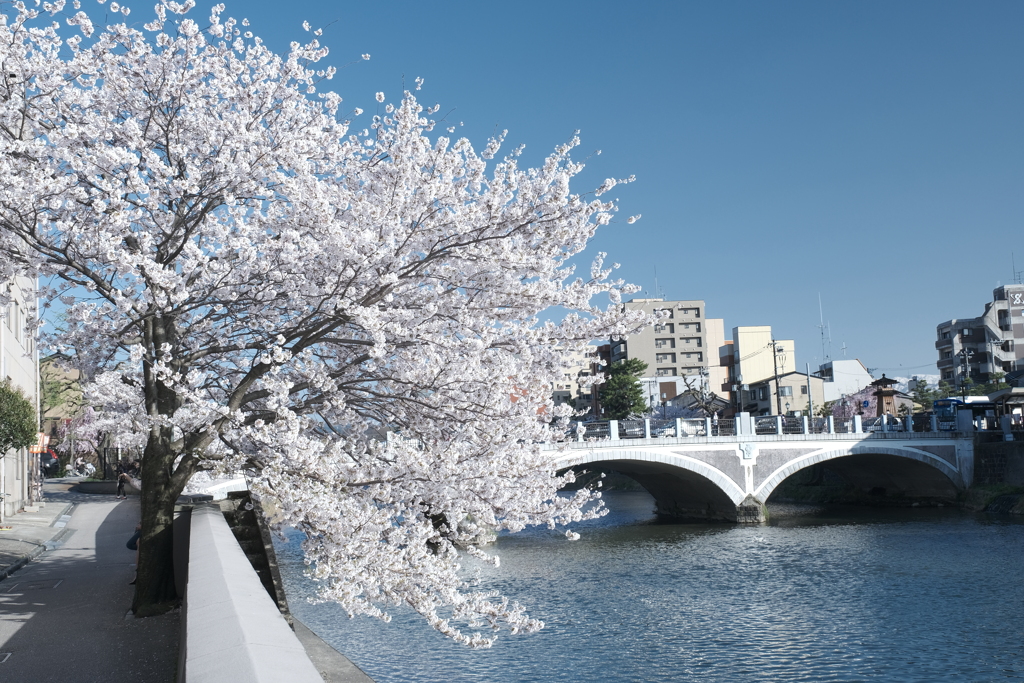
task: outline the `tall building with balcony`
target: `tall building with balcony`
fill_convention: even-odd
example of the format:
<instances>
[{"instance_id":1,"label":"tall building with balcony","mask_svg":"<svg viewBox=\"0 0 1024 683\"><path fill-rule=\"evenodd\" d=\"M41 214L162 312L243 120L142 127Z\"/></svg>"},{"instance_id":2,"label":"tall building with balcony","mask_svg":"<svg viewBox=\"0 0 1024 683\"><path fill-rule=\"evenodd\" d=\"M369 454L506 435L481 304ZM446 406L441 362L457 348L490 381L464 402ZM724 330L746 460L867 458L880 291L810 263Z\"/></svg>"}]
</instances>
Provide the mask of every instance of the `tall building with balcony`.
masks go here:
<instances>
[{"instance_id":1,"label":"tall building with balcony","mask_svg":"<svg viewBox=\"0 0 1024 683\"><path fill-rule=\"evenodd\" d=\"M661 314L658 322L633 335L610 342L610 362L614 364L626 359L639 359L647 364L646 377L657 378L659 385L657 393L661 400L670 401L687 389L686 382L707 382L716 393L726 377L727 369L720 366L718 349L724 342L724 321L720 319L707 319L704 300L678 300L668 301L661 298L631 299L623 304L626 308Z\"/></svg>"},{"instance_id":2,"label":"tall building with balcony","mask_svg":"<svg viewBox=\"0 0 1024 683\"><path fill-rule=\"evenodd\" d=\"M991 381L993 373L1005 373L1024 368L1024 347L1020 347L1024 339L1024 284L998 286L993 292L993 300L985 304L984 312L978 318L952 319L937 325L937 340L935 344L938 354L937 367L943 380L958 387L968 378L976 384Z\"/></svg>"}]
</instances>

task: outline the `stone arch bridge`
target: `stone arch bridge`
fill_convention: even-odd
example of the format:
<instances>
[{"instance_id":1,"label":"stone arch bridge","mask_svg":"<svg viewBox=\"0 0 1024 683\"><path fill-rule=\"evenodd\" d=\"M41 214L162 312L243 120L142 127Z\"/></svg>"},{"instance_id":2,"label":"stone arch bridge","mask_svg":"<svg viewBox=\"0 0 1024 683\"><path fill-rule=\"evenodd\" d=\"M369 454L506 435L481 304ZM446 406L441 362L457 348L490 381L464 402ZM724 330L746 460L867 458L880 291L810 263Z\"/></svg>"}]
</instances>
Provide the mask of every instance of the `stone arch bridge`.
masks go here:
<instances>
[{"instance_id":1,"label":"stone arch bridge","mask_svg":"<svg viewBox=\"0 0 1024 683\"><path fill-rule=\"evenodd\" d=\"M559 469L599 466L630 476L654 496L659 515L687 519L725 520L743 523L757 523L766 520L765 504L779 485L791 475L823 462L857 488L907 500L953 501L958 493L970 485L973 477L974 449L973 435L956 432L881 432L867 433L714 436L600 440L545 445Z\"/></svg>"}]
</instances>

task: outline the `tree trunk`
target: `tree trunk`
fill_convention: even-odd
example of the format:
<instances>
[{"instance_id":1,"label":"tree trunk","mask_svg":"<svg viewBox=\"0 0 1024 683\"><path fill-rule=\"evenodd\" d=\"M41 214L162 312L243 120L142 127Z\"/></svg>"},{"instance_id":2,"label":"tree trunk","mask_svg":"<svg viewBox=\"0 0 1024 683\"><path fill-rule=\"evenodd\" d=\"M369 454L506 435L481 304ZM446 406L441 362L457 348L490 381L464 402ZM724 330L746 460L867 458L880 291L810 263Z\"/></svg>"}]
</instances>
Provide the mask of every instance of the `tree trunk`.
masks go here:
<instances>
[{"instance_id":1,"label":"tree trunk","mask_svg":"<svg viewBox=\"0 0 1024 683\"><path fill-rule=\"evenodd\" d=\"M150 616L166 612L179 604L174 581L172 528L175 503L185 485L177 483L180 479L171 475L176 455L170 447L170 429L158 429L151 433L142 461L142 487L141 496L142 518L142 531L139 541L140 551L135 594L132 609L136 617Z\"/></svg>"}]
</instances>

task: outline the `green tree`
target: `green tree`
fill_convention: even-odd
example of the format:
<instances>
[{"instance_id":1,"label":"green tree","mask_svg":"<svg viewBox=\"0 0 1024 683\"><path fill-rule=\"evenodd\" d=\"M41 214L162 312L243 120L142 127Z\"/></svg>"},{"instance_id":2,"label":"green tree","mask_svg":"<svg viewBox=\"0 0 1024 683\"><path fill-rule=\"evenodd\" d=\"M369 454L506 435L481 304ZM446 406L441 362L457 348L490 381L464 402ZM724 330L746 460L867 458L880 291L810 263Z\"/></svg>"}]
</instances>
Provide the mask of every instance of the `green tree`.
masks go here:
<instances>
[{"instance_id":1,"label":"green tree","mask_svg":"<svg viewBox=\"0 0 1024 683\"><path fill-rule=\"evenodd\" d=\"M923 380L917 380L914 390L911 393L913 401L920 406L923 411L931 411L935 400L942 397L940 395L941 383L939 390L930 386Z\"/></svg>"},{"instance_id":2,"label":"green tree","mask_svg":"<svg viewBox=\"0 0 1024 683\"><path fill-rule=\"evenodd\" d=\"M956 389L948 382L944 380L941 380L938 385L936 391L935 399L942 398L948 398L957 394Z\"/></svg>"},{"instance_id":3,"label":"green tree","mask_svg":"<svg viewBox=\"0 0 1024 683\"><path fill-rule=\"evenodd\" d=\"M637 359L628 359L610 367L608 380L600 386L599 394L601 403L605 410L605 416L609 419L619 420L627 418L633 414L645 413L648 409L642 388L638 380L648 368L647 364Z\"/></svg>"},{"instance_id":4,"label":"green tree","mask_svg":"<svg viewBox=\"0 0 1024 683\"><path fill-rule=\"evenodd\" d=\"M19 388L13 386L8 379L0 384L0 459L10 450L30 446L36 443L36 416L34 407Z\"/></svg>"},{"instance_id":5,"label":"green tree","mask_svg":"<svg viewBox=\"0 0 1024 683\"><path fill-rule=\"evenodd\" d=\"M1009 388L1010 385L1004 381L1005 373L999 372L994 372L989 375L989 380L987 383L977 386L976 390L979 394L983 394L987 395L1003 389Z\"/></svg>"}]
</instances>

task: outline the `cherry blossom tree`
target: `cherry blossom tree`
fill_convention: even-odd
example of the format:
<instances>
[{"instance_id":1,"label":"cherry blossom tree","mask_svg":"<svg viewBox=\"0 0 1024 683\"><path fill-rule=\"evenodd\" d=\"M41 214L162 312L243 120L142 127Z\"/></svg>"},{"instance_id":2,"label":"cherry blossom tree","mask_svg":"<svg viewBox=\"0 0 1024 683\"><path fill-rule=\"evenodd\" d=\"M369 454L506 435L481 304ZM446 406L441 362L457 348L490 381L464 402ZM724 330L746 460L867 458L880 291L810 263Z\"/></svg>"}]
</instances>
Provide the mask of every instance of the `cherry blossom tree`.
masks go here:
<instances>
[{"instance_id":1,"label":"cherry blossom tree","mask_svg":"<svg viewBox=\"0 0 1024 683\"><path fill-rule=\"evenodd\" d=\"M57 435L58 439L54 449L60 453L68 456L69 462L73 462L77 456L98 454L104 434L96 413L92 406L84 406L76 415L60 424Z\"/></svg>"},{"instance_id":2,"label":"cherry blossom tree","mask_svg":"<svg viewBox=\"0 0 1024 683\"><path fill-rule=\"evenodd\" d=\"M96 32L87 15L55 1L38 13L18 2L0 23L0 277L34 268L59 283L43 294L64 306L64 333L48 344L71 348L90 384L88 399L144 441L141 554L133 608L138 615L157 613L172 605L171 528L174 501L195 472L246 472L253 493L274 503L275 521L306 532L304 550L324 599L337 600L348 612L385 618L395 605L410 605L440 632L472 646L488 646L499 628L521 633L542 627L515 602L466 583L465 555L498 563L473 543L483 530L518 531L528 525L568 525L599 512L595 493L556 494L573 475L559 477L538 445L569 409L552 406L548 386L563 370L564 354L583 349L591 339L631 333L649 322L617 305L632 288L611 278L600 254L583 278L571 264L617 207L601 197L621 181L609 180L589 195L573 193L569 182L583 167L569 157L576 138L557 148L538 168L520 168L518 149L502 156L503 134L476 151L469 141L446 136L411 91L369 117L320 87L335 71L318 64L328 53L315 36L279 57L217 5L203 27L187 14L194 4L163 0L141 29L121 23ZM556 323L545 313L556 307L565 314Z\"/></svg>"}]
</instances>

